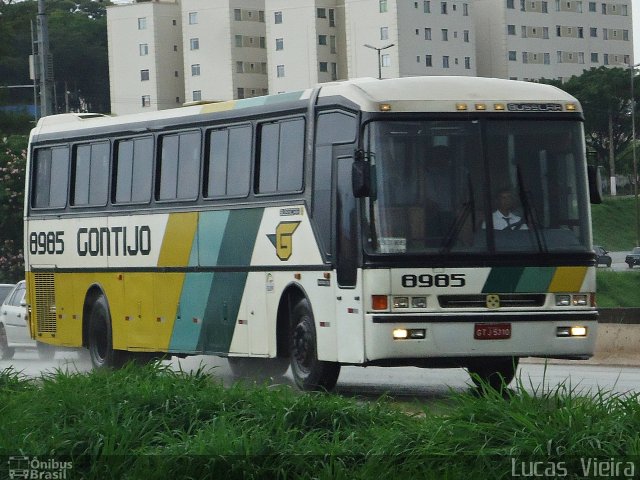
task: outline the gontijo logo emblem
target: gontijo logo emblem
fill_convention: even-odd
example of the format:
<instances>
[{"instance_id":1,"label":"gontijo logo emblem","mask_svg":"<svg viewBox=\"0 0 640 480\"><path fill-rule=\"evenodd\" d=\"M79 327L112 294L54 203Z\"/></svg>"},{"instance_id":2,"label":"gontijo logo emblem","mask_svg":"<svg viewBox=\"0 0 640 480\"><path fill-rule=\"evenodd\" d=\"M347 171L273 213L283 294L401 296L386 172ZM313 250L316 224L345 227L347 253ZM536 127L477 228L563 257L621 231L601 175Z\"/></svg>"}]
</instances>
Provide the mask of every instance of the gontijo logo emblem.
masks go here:
<instances>
[{"instance_id":1,"label":"gontijo logo emblem","mask_svg":"<svg viewBox=\"0 0 640 480\"><path fill-rule=\"evenodd\" d=\"M292 238L293 234L296 230L301 222L297 221L289 221L285 222L280 222L276 228L275 234L269 234L267 236L276 249L276 256L282 261L288 260L292 254L292 245L293 243Z\"/></svg>"}]
</instances>

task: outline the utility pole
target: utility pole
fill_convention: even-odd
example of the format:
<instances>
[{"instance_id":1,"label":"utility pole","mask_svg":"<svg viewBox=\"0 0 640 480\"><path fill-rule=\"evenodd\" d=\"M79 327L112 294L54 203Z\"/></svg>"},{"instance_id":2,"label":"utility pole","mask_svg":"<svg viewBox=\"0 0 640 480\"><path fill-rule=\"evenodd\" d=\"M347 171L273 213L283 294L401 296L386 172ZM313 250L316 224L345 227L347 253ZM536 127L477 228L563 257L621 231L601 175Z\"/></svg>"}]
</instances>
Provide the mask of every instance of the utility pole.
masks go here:
<instances>
[{"instance_id":1,"label":"utility pole","mask_svg":"<svg viewBox=\"0 0 640 480\"><path fill-rule=\"evenodd\" d=\"M42 117L53 114L53 97L52 93L53 73L52 63L50 60L48 27L45 9L45 0L38 0L37 33L37 55L40 102L40 116Z\"/></svg>"},{"instance_id":2,"label":"utility pole","mask_svg":"<svg viewBox=\"0 0 640 480\"><path fill-rule=\"evenodd\" d=\"M378 59L378 79L382 79L382 73L381 69L382 65L381 56L381 50L384 50L394 46L396 44L390 44L383 47L376 47L369 44L366 44L363 46L377 51Z\"/></svg>"}]
</instances>

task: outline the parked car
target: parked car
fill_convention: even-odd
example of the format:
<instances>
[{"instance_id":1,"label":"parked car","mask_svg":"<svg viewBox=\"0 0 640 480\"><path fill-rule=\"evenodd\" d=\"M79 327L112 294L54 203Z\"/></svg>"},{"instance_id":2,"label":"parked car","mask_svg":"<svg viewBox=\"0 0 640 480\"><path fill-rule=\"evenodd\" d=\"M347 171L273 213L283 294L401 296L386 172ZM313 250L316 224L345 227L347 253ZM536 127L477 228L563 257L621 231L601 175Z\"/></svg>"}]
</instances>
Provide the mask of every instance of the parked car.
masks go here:
<instances>
[{"instance_id":1,"label":"parked car","mask_svg":"<svg viewBox=\"0 0 640 480\"><path fill-rule=\"evenodd\" d=\"M600 265L604 265L610 268L612 263L612 258L608 254L609 252L601 246L597 245L594 245L594 250L596 254L596 266Z\"/></svg>"},{"instance_id":2,"label":"parked car","mask_svg":"<svg viewBox=\"0 0 640 480\"><path fill-rule=\"evenodd\" d=\"M625 258L625 263L627 263L629 267L629 268L633 268L634 265L640 265L640 247L635 247Z\"/></svg>"},{"instance_id":3,"label":"parked car","mask_svg":"<svg viewBox=\"0 0 640 480\"><path fill-rule=\"evenodd\" d=\"M15 284L0 284L0 304L2 303L11 291L14 288Z\"/></svg>"},{"instance_id":4,"label":"parked car","mask_svg":"<svg viewBox=\"0 0 640 480\"><path fill-rule=\"evenodd\" d=\"M17 283L5 298L0 308L0 359L12 359L16 349L29 348L37 348L40 359L52 359L55 353L55 348L47 344L33 340L30 336L28 325L28 318L25 298L26 290L26 285L24 280Z\"/></svg>"}]
</instances>

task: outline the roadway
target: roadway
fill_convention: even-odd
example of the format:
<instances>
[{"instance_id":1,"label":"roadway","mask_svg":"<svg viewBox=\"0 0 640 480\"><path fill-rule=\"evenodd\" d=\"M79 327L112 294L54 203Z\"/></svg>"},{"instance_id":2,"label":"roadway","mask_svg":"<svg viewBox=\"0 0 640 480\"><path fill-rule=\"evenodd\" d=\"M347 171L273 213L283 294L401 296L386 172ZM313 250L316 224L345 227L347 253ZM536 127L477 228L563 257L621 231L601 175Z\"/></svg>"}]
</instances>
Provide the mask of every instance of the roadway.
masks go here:
<instances>
[{"instance_id":1,"label":"roadway","mask_svg":"<svg viewBox=\"0 0 640 480\"><path fill-rule=\"evenodd\" d=\"M375 397L385 394L398 399L432 400L445 397L452 391L464 391L469 389L469 377L463 369L422 369L410 367L385 368L379 367L343 367L336 390L340 394L351 396ZM621 393L640 391L640 368L633 366L617 366L578 362L544 363L537 360L524 360L521 364L517 375L529 392L539 391L543 388L554 389L564 385L580 392L596 392L600 390ZM58 352L52 361L40 361L35 351L17 351L14 360L0 360L0 370L10 367L28 377L36 377L58 369L74 372L88 372L92 367L85 361L81 361L75 352ZM226 360L208 356L197 356L184 359L174 358L167 364L176 369L181 368L186 371L192 371L202 366L214 376L219 378L227 385L235 381L228 368ZM291 375L288 371L285 376L271 379L271 383L293 385Z\"/></svg>"}]
</instances>

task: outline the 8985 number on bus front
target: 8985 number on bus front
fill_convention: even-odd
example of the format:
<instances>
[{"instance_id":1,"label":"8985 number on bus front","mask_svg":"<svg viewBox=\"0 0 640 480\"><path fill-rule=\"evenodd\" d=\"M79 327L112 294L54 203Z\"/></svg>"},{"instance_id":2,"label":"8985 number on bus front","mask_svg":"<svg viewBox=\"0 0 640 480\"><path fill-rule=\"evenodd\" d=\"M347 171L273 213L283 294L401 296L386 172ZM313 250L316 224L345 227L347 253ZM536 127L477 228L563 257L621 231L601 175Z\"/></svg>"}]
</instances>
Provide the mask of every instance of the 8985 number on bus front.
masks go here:
<instances>
[{"instance_id":1,"label":"8985 number on bus front","mask_svg":"<svg viewBox=\"0 0 640 480\"><path fill-rule=\"evenodd\" d=\"M418 275L414 274L406 274L401 277L401 283L404 288L412 288L416 287L423 288L438 287L436 288L460 287L464 287L466 284L465 274L446 274L422 274Z\"/></svg>"}]
</instances>

